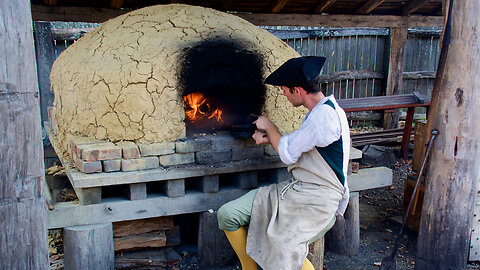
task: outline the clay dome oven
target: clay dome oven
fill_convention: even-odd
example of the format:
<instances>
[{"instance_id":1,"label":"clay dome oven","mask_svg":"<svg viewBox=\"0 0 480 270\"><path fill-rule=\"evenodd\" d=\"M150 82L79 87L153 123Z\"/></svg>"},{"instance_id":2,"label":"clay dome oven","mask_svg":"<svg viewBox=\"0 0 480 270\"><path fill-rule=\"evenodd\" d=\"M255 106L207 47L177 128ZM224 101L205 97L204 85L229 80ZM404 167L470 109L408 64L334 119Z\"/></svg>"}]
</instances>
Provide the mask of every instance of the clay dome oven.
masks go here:
<instances>
[{"instance_id":1,"label":"clay dome oven","mask_svg":"<svg viewBox=\"0 0 480 270\"><path fill-rule=\"evenodd\" d=\"M117 142L133 142L137 144L178 142L188 139L188 135L200 132L232 131L251 132L252 114L262 114L268 116L278 125L281 132L290 132L300 125L305 111L291 106L278 87L265 86L263 82L265 77L287 60L298 55L292 48L271 34L236 16L205 8L176 4L154 6L137 10L107 21L66 49L54 63L50 77L52 90L55 94L52 122L57 153L62 150L64 156L71 156L69 149L70 137L81 137L88 141ZM193 106L187 102L195 94L200 94L205 102ZM200 120L192 121L189 117L193 110L202 115Z\"/></svg>"}]
</instances>

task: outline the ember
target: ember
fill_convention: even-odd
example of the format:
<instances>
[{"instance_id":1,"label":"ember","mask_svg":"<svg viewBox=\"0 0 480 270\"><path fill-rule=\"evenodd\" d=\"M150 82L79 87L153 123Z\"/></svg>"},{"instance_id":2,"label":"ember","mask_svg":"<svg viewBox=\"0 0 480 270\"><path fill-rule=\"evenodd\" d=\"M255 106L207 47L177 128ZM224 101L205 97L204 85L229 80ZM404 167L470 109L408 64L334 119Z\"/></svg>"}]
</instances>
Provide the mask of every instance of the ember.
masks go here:
<instances>
[{"instance_id":1,"label":"ember","mask_svg":"<svg viewBox=\"0 0 480 270\"><path fill-rule=\"evenodd\" d=\"M195 92L184 97L185 107L185 113L186 119L190 121L190 122L194 122L204 118L210 119L214 118L218 122L223 122L221 116L223 112L218 108L214 110L214 111L210 113L212 111L211 107L210 102L207 102L207 98L200 92Z\"/></svg>"}]
</instances>

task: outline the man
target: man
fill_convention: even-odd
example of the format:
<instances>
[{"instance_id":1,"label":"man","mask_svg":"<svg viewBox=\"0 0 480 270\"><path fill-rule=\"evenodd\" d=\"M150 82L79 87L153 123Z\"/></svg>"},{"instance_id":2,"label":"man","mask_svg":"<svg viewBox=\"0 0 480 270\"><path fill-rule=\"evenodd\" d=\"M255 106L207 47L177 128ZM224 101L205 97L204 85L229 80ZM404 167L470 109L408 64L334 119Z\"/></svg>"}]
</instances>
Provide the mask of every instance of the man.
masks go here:
<instances>
[{"instance_id":1,"label":"man","mask_svg":"<svg viewBox=\"0 0 480 270\"><path fill-rule=\"evenodd\" d=\"M348 188L346 178L350 145L349 126L344 112L337 104L333 96L325 97L320 89L319 74L326 59L322 57L301 57L288 60L268 77L265 83L281 87L284 95L294 107L303 106L309 110L300 128L289 135L282 136L275 124L266 117L260 116L254 123L258 129L252 136L257 144L272 144L282 161L288 165L288 169L294 177L290 180L253 190L241 197L226 204L219 209L218 214L219 227L225 232L240 260L244 270L257 269L257 264L264 269L281 270L314 269L312 264L306 259L309 241L320 235L333 226L336 214L343 215L348 201ZM245 226L248 226L248 236Z\"/></svg>"}]
</instances>

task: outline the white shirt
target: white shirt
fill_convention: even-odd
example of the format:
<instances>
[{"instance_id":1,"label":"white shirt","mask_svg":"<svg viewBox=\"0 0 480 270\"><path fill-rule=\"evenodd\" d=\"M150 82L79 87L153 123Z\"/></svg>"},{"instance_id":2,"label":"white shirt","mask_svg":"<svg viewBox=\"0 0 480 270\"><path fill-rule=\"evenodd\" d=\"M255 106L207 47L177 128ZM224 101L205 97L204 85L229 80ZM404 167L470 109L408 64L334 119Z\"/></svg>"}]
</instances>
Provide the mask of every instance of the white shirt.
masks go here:
<instances>
[{"instance_id":1,"label":"white shirt","mask_svg":"<svg viewBox=\"0 0 480 270\"><path fill-rule=\"evenodd\" d=\"M320 147L325 147L338 140L342 133L340 120L336 111L331 106L323 104L330 99L335 100L332 95L322 99L306 116L302 123L301 127L297 130L290 134L281 137L278 148L280 158L285 164L290 165L296 163L301 154L310 150L317 146Z\"/></svg>"},{"instance_id":2,"label":"white shirt","mask_svg":"<svg viewBox=\"0 0 480 270\"><path fill-rule=\"evenodd\" d=\"M337 110L328 105L324 105L327 100L331 100L335 106L339 106L333 95L331 95L322 99L306 116L299 129L290 134L281 137L278 148L280 158L285 164L290 165L296 163L302 154L309 151L315 147L325 147L336 141L342 137L343 141L342 146L345 154L343 164L343 170L345 178L344 187L344 192L343 197L339 204L337 215L343 215L347 206L349 199L349 191L347 177L347 170L350 148L350 137L348 125L344 111L338 107Z\"/></svg>"}]
</instances>

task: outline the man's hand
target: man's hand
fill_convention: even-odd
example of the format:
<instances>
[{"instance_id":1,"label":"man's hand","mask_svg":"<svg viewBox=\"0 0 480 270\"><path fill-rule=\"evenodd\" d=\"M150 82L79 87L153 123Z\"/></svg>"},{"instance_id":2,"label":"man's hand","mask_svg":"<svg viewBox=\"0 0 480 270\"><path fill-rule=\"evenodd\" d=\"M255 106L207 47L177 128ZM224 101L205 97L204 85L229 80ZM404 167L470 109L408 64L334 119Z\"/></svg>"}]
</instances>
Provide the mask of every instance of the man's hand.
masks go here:
<instances>
[{"instance_id":1,"label":"man's hand","mask_svg":"<svg viewBox=\"0 0 480 270\"><path fill-rule=\"evenodd\" d=\"M266 133L262 132L263 131L256 130L252 137L255 141L257 145L264 144L270 144L270 141Z\"/></svg>"},{"instance_id":2,"label":"man's hand","mask_svg":"<svg viewBox=\"0 0 480 270\"><path fill-rule=\"evenodd\" d=\"M252 123L255 124L258 130L264 130L268 132L272 127L275 127L275 124L268 118L264 116L259 116L257 120Z\"/></svg>"},{"instance_id":3,"label":"man's hand","mask_svg":"<svg viewBox=\"0 0 480 270\"><path fill-rule=\"evenodd\" d=\"M259 116L257 120L252 123L257 126L257 130L252 136L255 140L257 144L270 143L278 154L278 146L280 139L282 136L275 124L268 118L264 116ZM265 131L265 133L262 132Z\"/></svg>"}]
</instances>

